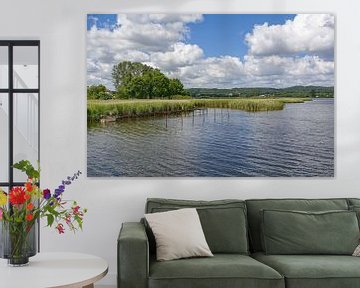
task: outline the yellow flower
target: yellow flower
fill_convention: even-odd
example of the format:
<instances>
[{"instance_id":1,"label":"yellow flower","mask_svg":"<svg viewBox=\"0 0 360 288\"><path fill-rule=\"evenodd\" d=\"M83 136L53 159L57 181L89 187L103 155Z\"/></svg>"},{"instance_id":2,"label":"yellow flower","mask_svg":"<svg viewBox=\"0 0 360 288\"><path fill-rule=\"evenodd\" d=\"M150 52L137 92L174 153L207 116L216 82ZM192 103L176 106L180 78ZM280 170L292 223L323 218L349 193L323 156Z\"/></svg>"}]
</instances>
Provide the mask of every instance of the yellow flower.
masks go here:
<instances>
[{"instance_id":1,"label":"yellow flower","mask_svg":"<svg viewBox=\"0 0 360 288\"><path fill-rule=\"evenodd\" d=\"M3 206L7 204L7 197L5 193L0 189L0 206Z\"/></svg>"}]
</instances>

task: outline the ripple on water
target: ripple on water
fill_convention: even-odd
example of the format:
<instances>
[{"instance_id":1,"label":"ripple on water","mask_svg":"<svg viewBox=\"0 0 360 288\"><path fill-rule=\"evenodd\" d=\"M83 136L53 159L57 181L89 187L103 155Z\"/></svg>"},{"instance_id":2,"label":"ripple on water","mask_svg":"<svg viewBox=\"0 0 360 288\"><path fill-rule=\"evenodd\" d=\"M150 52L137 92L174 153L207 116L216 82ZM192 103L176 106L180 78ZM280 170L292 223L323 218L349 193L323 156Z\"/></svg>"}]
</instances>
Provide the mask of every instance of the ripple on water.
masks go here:
<instances>
[{"instance_id":1,"label":"ripple on water","mask_svg":"<svg viewBox=\"0 0 360 288\"><path fill-rule=\"evenodd\" d=\"M223 176L242 177L268 176L279 177L330 177L334 175L334 99L321 99L303 104L287 104L282 111L251 113L235 110L209 109L207 113L199 113L166 118L129 119L103 126L99 125L88 129L88 177L135 176L140 177L193 176L219 177Z\"/></svg>"}]
</instances>

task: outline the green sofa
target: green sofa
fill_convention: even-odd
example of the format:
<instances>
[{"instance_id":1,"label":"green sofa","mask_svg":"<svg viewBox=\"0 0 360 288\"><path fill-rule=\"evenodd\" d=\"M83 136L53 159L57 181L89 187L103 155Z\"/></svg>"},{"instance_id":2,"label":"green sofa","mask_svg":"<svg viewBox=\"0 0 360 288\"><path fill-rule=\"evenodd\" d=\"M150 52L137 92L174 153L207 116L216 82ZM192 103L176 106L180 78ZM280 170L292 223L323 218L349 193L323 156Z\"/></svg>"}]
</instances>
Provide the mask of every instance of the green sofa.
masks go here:
<instances>
[{"instance_id":1,"label":"green sofa","mask_svg":"<svg viewBox=\"0 0 360 288\"><path fill-rule=\"evenodd\" d=\"M287 216L283 224L287 221L293 221L291 217L310 217L310 222L317 217L322 217L332 225L336 225L330 216L343 217L344 223L338 223L338 227L349 226L352 231L356 225L356 237L358 242L358 222L355 215L360 214L360 199L272 199L203 201L159 199L147 199L145 213L162 212L177 209L191 207L197 208L205 236L214 257L185 259L160 262L155 260L156 247L154 237L144 221L123 224L118 239L118 288L256 288L360 288L360 257L355 257L341 252L329 255L322 253L318 255L305 252L301 256L301 247L296 251L296 255L285 255L269 254L264 251L264 241L269 240L267 245L273 245L272 241L277 237L270 234L269 239L265 239L262 230L264 211L299 211L308 211L305 216L296 214ZM336 247L341 245L341 238L324 244ZM283 245L297 243L297 239L291 239ZM349 240L346 245L357 245ZM304 218L306 222L302 226L306 227L308 220ZM351 217L355 217L355 223ZM274 217L268 221L278 218Z\"/></svg>"}]
</instances>

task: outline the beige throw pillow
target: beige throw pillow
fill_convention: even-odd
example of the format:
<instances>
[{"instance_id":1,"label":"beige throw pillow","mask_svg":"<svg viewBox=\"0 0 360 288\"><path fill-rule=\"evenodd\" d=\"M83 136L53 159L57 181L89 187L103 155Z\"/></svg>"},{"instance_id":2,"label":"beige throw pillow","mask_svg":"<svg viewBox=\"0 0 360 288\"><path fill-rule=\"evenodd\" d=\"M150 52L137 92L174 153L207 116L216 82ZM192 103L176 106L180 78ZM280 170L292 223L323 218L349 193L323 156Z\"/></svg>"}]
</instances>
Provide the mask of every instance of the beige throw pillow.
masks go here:
<instances>
[{"instance_id":1,"label":"beige throw pillow","mask_svg":"<svg viewBox=\"0 0 360 288\"><path fill-rule=\"evenodd\" d=\"M156 242L157 260L159 261L172 260L182 258L208 256L213 256L206 241L198 214L195 208L187 208L171 211L158 213L146 214L144 215L155 237Z\"/></svg>"},{"instance_id":2,"label":"beige throw pillow","mask_svg":"<svg viewBox=\"0 0 360 288\"><path fill-rule=\"evenodd\" d=\"M360 244L359 244L354 251L352 255L353 256L360 257Z\"/></svg>"}]
</instances>

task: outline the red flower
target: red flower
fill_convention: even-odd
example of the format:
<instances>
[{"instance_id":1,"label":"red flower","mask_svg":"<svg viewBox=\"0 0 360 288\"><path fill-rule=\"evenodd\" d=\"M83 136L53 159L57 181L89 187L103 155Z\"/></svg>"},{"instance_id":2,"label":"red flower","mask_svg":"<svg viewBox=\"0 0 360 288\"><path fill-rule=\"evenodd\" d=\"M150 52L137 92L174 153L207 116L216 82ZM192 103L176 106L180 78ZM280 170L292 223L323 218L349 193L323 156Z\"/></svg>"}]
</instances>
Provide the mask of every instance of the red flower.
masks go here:
<instances>
[{"instance_id":1,"label":"red flower","mask_svg":"<svg viewBox=\"0 0 360 288\"><path fill-rule=\"evenodd\" d=\"M26 189L28 192L32 192L33 190L33 188L32 183L28 182L26 183L25 184Z\"/></svg>"},{"instance_id":2,"label":"red flower","mask_svg":"<svg viewBox=\"0 0 360 288\"><path fill-rule=\"evenodd\" d=\"M76 207L72 207L73 213L75 215L79 214L79 212L80 206L74 206Z\"/></svg>"},{"instance_id":3,"label":"red flower","mask_svg":"<svg viewBox=\"0 0 360 288\"><path fill-rule=\"evenodd\" d=\"M26 199L24 200L29 200L31 197L31 195L27 193L26 193L24 197Z\"/></svg>"},{"instance_id":4,"label":"red flower","mask_svg":"<svg viewBox=\"0 0 360 288\"><path fill-rule=\"evenodd\" d=\"M64 230L63 224L59 223L55 228L57 229L59 234L60 234L64 233L65 229Z\"/></svg>"},{"instance_id":5,"label":"red flower","mask_svg":"<svg viewBox=\"0 0 360 288\"><path fill-rule=\"evenodd\" d=\"M71 215L69 214L67 214L65 218L65 221L68 226L71 222Z\"/></svg>"},{"instance_id":6,"label":"red flower","mask_svg":"<svg viewBox=\"0 0 360 288\"><path fill-rule=\"evenodd\" d=\"M28 205L27 203L26 209L29 210L33 209L34 207L35 206L31 203L29 203Z\"/></svg>"},{"instance_id":7,"label":"red flower","mask_svg":"<svg viewBox=\"0 0 360 288\"><path fill-rule=\"evenodd\" d=\"M10 192L9 194L9 198L10 204L15 205L19 205L24 204L26 200L25 195L25 189L22 187L13 187Z\"/></svg>"},{"instance_id":8,"label":"red flower","mask_svg":"<svg viewBox=\"0 0 360 288\"><path fill-rule=\"evenodd\" d=\"M27 221L31 221L33 219L33 215L32 214L28 214L27 216L26 214L26 219Z\"/></svg>"}]
</instances>

